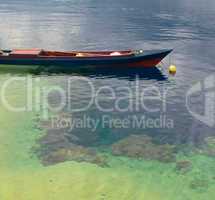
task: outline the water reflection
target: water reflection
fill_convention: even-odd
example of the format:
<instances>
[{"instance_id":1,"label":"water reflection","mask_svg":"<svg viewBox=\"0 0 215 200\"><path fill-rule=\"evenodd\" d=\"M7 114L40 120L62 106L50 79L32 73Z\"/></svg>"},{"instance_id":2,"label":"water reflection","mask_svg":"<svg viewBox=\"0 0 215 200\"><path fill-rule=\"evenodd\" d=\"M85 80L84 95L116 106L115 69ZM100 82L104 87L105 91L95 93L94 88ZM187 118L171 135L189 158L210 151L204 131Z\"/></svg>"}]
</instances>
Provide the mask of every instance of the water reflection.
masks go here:
<instances>
[{"instance_id":1,"label":"water reflection","mask_svg":"<svg viewBox=\"0 0 215 200\"><path fill-rule=\"evenodd\" d=\"M15 74L13 75L20 74L26 75L28 74L39 75L43 75L52 76L59 75L63 76L64 74L67 76L79 75L82 76L102 79L109 78L115 78L128 80L132 81L136 79L138 77L141 81L141 79L163 81L167 80L167 76L159 69L157 67L145 68L141 68L123 67L119 68L109 67L98 67L80 68L82 67L68 69L70 68L66 67L61 67L53 66L49 67L45 66L1 66L0 74L8 73Z\"/></svg>"},{"instance_id":2,"label":"water reflection","mask_svg":"<svg viewBox=\"0 0 215 200\"><path fill-rule=\"evenodd\" d=\"M50 72L51 75L53 72L57 74L60 73L71 74L71 75L75 73L81 75L94 78L103 78L101 79L110 78L115 78L129 80L131 81L136 79L137 76L140 79L152 79L160 81L165 80L167 80L167 78L158 68L154 67L146 69L147 68L141 68L143 69L137 68L128 67L116 68L111 67L93 68L93 67L89 69L69 69L71 70L64 68L61 69L53 68L45 72Z\"/></svg>"},{"instance_id":3,"label":"water reflection","mask_svg":"<svg viewBox=\"0 0 215 200\"><path fill-rule=\"evenodd\" d=\"M141 80L141 86L155 85L160 88L164 87L169 88L168 107L168 116L176 121L174 130L159 129L153 130L148 130L150 135L156 135L159 140L169 140L173 143L192 142L197 135L210 135L214 134L214 129L202 124L201 133L195 124L195 120L187 111L185 104L185 98L187 90L191 87L194 82L203 80L209 74L214 73L214 53L215 43L213 42L215 29L214 19L215 4L214 0L205 0L204 2L200 0L164 0L160 1L156 0L131 1L125 0L111 1L89 0L84 1L68 0L54 0L40 1L18 0L4 1L0 0L0 44L1 48L38 48L62 50L95 50L139 48L146 49L171 48L175 47L171 61L177 66L178 70L177 75L173 78L168 78L166 73L155 69L151 71L135 69L134 71L129 69L117 70L107 69L85 70L59 71L52 69L54 73L49 73L49 70L45 70L41 67L35 71L27 70L27 72L33 73L39 76L43 74L52 84L56 77L58 83L63 84L66 77L78 75L87 77L92 79L98 88L102 83L114 87L121 86L133 82L137 74ZM76 103L83 102L86 98L85 92L80 93L84 88L79 88L79 91L75 89L76 99ZM21 73L6 67L4 73ZM99 116L97 109L93 109L95 118ZM3 69L1 67L0 73L3 73ZM170 64L168 60L165 60L166 63ZM200 136L198 140L203 140ZM138 132L143 130L134 130Z\"/></svg>"}]
</instances>

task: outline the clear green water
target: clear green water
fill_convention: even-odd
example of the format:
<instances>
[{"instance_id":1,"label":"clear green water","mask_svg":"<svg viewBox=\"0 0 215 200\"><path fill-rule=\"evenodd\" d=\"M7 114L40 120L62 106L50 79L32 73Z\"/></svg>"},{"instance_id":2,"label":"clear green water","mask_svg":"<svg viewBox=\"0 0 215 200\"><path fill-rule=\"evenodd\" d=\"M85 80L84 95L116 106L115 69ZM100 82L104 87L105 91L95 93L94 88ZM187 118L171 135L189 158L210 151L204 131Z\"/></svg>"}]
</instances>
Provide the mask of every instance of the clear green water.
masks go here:
<instances>
[{"instance_id":1,"label":"clear green water","mask_svg":"<svg viewBox=\"0 0 215 200\"><path fill-rule=\"evenodd\" d=\"M210 127L191 116L185 105L185 97L188 90L196 83L203 80L209 75L214 74L215 59L214 61L215 0L133 0L109 0L105 1L97 0L46 0L42 1L24 0L12 0L6 1L0 0L0 48L38 48L62 50L146 49L175 48L171 58L164 60L164 68L162 72L145 73L144 71L90 71L85 73L75 72L68 74L45 74L33 75L33 80L40 77L40 84L47 88L54 85L60 86L65 89L68 78L80 76L89 78L97 89L103 86L111 86L114 90L122 86L129 86L133 92L136 76L140 77L140 87L157 86L160 90L168 88L167 109L166 116L174 120L174 128L170 129L136 129L130 128L126 129L106 128L98 127L95 133L88 129L78 129L74 132L84 147L96 147L98 152L107 156L107 166L103 167L87 162L66 161L45 166L34 147L40 148L38 141L46 135L46 130L38 128L41 121L42 112L21 112L17 113L8 111L0 100L0 200L74 200L122 200L215 200L215 158L214 127ZM169 143L177 146L176 161L168 163L152 160L129 158L125 156L115 156L110 153L110 146L118 140L134 134L145 134L153 138L158 144ZM73 85L70 99L71 107L78 107L90 100L89 88L77 83ZM27 93L23 83L18 83L7 89L7 97L14 105L24 105ZM10 78L25 77L30 75L25 68L22 74L8 66L0 66L0 89L6 80ZM137 112L126 112L120 113L116 111L107 114L112 118L117 117L122 118L133 114L148 117L156 117L163 113L149 113L144 110ZM91 108L83 113L74 114L74 117L80 117L84 114L95 119L101 118L102 114L93 103ZM167 67L170 63L177 65L177 73L175 77L168 77ZM193 102L194 107L201 110L204 103L200 98ZM104 99L103 103L108 106L114 105L112 100ZM177 162L182 164L182 171L177 170ZM48 154L55 145L50 145L47 151L43 152ZM65 143L58 142L62 149L67 145ZM211 136L208 142L207 148L204 139ZM51 98L54 105L55 103L56 95ZM71 114L66 108L63 113ZM119 92L117 97L121 98L123 94ZM121 103L126 106L128 99ZM201 148L198 144L204 144L205 148ZM148 106L155 106L153 101ZM49 137L46 142L55 138ZM32 92L37 91L34 86ZM149 150L153 152L157 148ZM69 136L74 133L68 132Z\"/></svg>"},{"instance_id":2,"label":"clear green water","mask_svg":"<svg viewBox=\"0 0 215 200\"><path fill-rule=\"evenodd\" d=\"M37 139L44 135L44 131L35 128L39 117L39 113L30 112L16 113L8 111L1 105L0 110L1 115L0 122L0 137L1 141L0 146L0 175L1 179L0 190L0 198L6 200L12 200L16 199L23 200L35 200L39 199L43 200L72 199L85 199L100 200L105 199L110 200L123 199L134 200L138 199L149 200L180 200L184 199L191 200L213 199L215 196L215 159L195 153L186 156L181 154L177 154L177 160L188 160L192 162L192 170L184 174L178 173L175 169L175 163L163 163L155 161L131 159L124 157L118 157L108 154L108 167L100 167L96 165L85 162L80 163L72 161L63 162L55 165L47 166L43 166L37 156L33 153L32 148L36 143ZM14 88L7 92L7 98L16 104L21 105L24 101L25 94L24 85L20 84L16 84ZM4 74L0 76L1 83L12 76ZM42 84L48 86L47 78L42 79Z\"/></svg>"}]
</instances>

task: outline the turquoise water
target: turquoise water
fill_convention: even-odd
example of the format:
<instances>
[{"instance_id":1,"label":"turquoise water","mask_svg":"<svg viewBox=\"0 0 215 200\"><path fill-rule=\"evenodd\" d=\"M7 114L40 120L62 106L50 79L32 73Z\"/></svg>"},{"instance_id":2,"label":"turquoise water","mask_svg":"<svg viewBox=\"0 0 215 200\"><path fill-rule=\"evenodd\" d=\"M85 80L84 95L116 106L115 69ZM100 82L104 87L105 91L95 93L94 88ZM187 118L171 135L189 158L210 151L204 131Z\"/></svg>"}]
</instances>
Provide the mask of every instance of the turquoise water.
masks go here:
<instances>
[{"instance_id":1,"label":"turquoise water","mask_svg":"<svg viewBox=\"0 0 215 200\"><path fill-rule=\"evenodd\" d=\"M36 199L129 199L165 200L172 199L214 199L214 175L215 157L214 126L209 124L190 113L188 107L196 113L204 114L204 93L200 93L186 105L186 96L189 90L197 83L202 84L206 77L213 74L214 68L214 15L215 5L212 0L203 1L173 1L166 0L158 1L89 1L58 0L36 1L14 1L0 2L0 45L2 49L15 48L38 48L64 50L131 49L143 49L174 48L172 55L163 61L163 69L155 70L91 70L78 70L67 73L58 72L50 73L43 69L33 71L26 69L14 69L10 66L1 66L0 80L1 84L0 119L0 160L0 174L2 181L0 188L0 199L13 200L17 198L21 200ZM8 110L2 99L3 95L11 104L20 107L29 103L27 98L32 93L32 108L21 112L15 112ZM150 99L144 103L146 107L140 106L140 95L148 89L149 94L160 92L162 100ZM54 90L47 95L47 90L59 87L65 92L66 102L62 109L55 111L48 109L47 104L55 108L59 105L62 97L58 91ZM74 113L74 109L86 106L92 98L92 91L88 83L92 84L96 93L103 87L109 86L109 89L100 91L97 96L86 110ZM150 126L150 124L132 125L132 121L135 116L139 119L144 116L146 121L158 120L158 126ZM168 74L168 64L176 64L178 73L173 77ZM5 95L2 92L5 82L14 78L16 82L12 82ZM112 121L112 119L129 122L121 126ZM80 124L85 119L91 119L91 125ZM100 111L97 100L102 108L111 109L111 111ZM56 127L57 123L52 124L53 119L57 120L63 127ZM93 127L92 120L99 123ZM145 108L158 109L152 112ZM119 110L118 105L126 110ZM111 91L116 95L113 99ZM103 116L107 120L104 125ZM126 93L122 87L127 87ZM32 80L32 87L28 87ZM152 90L152 86L157 90Z\"/></svg>"}]
</instances>

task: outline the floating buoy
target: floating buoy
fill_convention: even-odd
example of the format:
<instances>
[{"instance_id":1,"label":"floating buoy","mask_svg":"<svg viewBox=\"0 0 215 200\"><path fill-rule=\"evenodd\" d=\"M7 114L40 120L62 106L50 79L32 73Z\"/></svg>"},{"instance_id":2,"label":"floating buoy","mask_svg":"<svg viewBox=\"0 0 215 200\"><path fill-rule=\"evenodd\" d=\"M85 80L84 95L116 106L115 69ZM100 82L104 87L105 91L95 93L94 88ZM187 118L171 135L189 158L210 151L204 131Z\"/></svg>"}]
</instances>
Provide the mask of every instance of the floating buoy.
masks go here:
<instances>
[{"instance_id":1,"label":"floating buoy","mask_svg":"<svg viewBox=\"0 0 215 200\"><path fill-rule=\"evenodd\" d=\"M174 65L170 65L169 68L169 72L171 75L175 75L176 73L176 66Z\"/></svg>"}]
</instances>

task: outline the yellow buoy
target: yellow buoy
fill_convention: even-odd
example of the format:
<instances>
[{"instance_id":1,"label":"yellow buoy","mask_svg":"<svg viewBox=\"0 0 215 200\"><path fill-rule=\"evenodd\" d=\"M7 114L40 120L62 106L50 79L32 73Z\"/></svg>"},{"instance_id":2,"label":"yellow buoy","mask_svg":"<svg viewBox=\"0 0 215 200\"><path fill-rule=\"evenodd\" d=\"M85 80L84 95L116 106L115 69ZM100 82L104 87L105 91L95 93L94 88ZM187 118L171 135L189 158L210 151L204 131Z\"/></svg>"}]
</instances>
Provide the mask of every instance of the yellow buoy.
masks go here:
<instances>
[{"instance_id":1,"label":"yellow buoy","mask_svg":"<svg viewBox=\"0 0 215 200\"><path fill-rule=\"evenodd\" d=\"M176 66L174 65L170 65L169 68L169 73L173 75L176 74Z\"/></svg>"}]
</instances>

